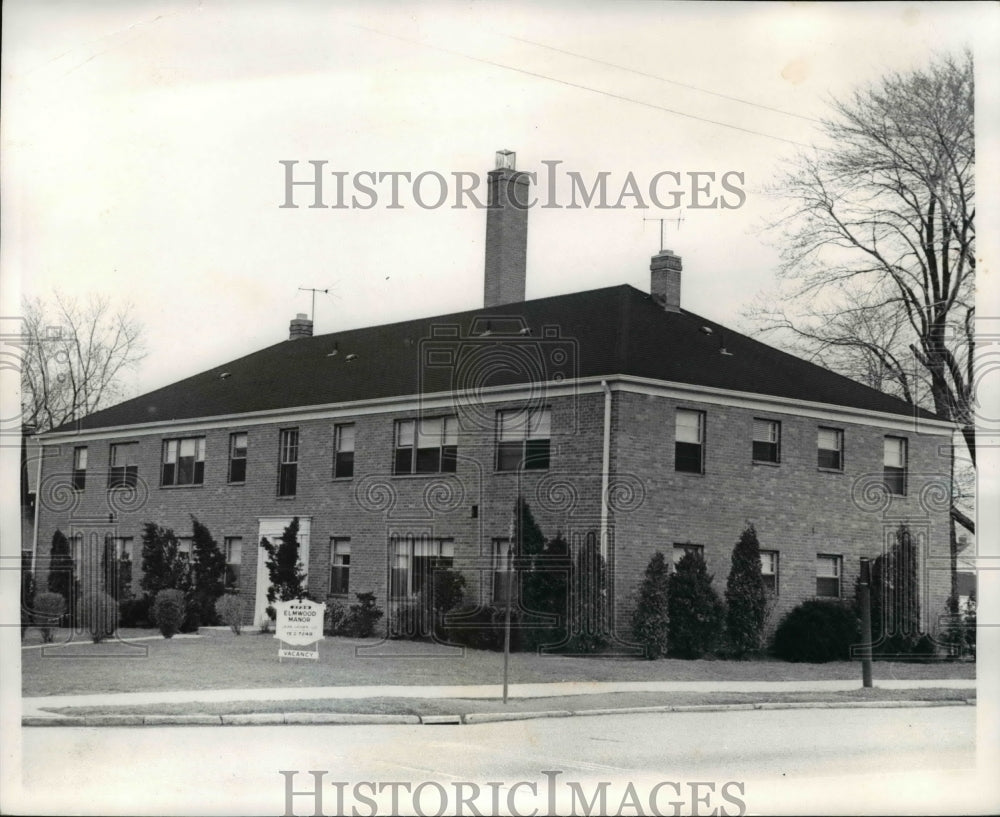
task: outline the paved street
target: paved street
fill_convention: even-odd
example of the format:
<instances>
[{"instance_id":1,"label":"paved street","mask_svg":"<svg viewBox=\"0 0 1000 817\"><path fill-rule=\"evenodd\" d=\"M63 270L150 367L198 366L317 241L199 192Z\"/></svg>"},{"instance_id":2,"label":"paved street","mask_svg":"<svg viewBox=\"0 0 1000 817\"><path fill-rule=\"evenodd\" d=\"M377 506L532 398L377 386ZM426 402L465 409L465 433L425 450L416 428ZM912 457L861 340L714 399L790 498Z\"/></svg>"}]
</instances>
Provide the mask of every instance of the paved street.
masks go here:
<instances>
[{"instance_id":1,"label":"paved street","mask_svg":"<svg viewBox=\"0 0 1000 817\"><path fill-rule=\"evenodd\" d=\"M674 813L794 813L864 812L955 813L989 810L975 772L975 707L915 709L744 711L584 717L460 726L348 726L89 729L29 728L23 730L23 780L30 799L57 813L285 813L287 770L293 791L313 791L315 779L308 771L322 771L325 815L343 811L360 814L383 813L438 813L443 798L451 814L464 798L466 815L493 810L546 813L554 802L561 812ZM295 814L315 814L315 797L296 794L292 800Z\"/></svg>"}]
</instances>

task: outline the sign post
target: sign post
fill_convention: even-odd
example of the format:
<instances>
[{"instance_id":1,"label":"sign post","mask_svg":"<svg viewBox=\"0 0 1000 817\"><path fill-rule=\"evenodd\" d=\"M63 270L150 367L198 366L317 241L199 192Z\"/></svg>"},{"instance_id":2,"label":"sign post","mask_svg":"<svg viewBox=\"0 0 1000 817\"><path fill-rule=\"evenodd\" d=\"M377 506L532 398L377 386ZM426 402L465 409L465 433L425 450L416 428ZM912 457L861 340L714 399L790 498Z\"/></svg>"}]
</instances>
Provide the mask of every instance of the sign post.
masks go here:
<instances>
[{"instance_id":1,"label":"sign post","mask_svg":"<svg viewBox=\"0 0 1000 817\"><path fill-rule=\"evenodd\" d=\"M860 562L859 599L861 626L861 648L863 688L872 688L872 640L870 590L871 572L869 559L861 558Z\"/></svg>"},{"instance_id":2,"label":"sign post","mask_svg":"<svg viewBox=\"0 0 1000 817\"><path fill-rule=\"evenodd\" d=\"M319 654L319 641L324 638L323 631L325 604L306 599L294 600L273 603L276 613L274 637L279 639L279 664L284 657L318 660ZM305 647L315 643L315 650L285 648L285 644L295 647Z\"/></svg>"}]
</instances>

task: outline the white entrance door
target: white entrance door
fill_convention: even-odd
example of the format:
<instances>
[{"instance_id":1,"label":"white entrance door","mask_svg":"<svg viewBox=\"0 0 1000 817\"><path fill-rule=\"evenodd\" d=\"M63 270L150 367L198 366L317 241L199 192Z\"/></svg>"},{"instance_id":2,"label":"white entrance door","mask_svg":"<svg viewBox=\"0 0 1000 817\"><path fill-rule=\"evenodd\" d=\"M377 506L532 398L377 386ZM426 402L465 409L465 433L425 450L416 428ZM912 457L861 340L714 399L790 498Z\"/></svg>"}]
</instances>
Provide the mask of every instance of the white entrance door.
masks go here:
<instances>
[{"instance_id":1,"label":"white entrance door","mask_svg":"<svg viewBox=\"0 0 1000 817\"><path fill-rule=\"evenodd\" d=\"M261 540L266 537L271 544L278 544L285 529L292 521L294 517L259 517L259 530L257 538L258 563L257 561L254 615L254 626L261 627L268 618L266 609L268 605L267 594L270 584L267 566L267 552L260 545ZM309 548L311 525L311 517L300 517L298 538L299 546L299 558L308 573L309 567Z\"/></svg>"}]
</instances>

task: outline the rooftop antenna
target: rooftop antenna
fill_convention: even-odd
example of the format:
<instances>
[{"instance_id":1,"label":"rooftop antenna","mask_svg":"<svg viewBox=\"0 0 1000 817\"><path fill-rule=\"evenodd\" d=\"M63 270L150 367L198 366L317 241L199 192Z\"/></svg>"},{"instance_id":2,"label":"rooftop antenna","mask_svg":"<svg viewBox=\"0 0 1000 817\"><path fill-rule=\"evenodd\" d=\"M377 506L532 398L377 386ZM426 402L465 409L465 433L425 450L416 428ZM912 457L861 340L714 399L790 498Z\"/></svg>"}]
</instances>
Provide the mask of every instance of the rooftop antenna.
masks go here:
<instances>
[{"instance_id":1,"label":"rooftop antenna","mask_svg":"<svg viewBox=\"0 0 1000 817\"><path fill-rule=\"evenodd\" d=\"M662 252L666 249L665 242L665 222L675 222L679 231L680 225L684 220L683 215L679 215L678 217L673 219L663 218L643 218L643 222L652 221L658 221L660 224L660 252Z\"/></svg>"},{"instance_id":2,"label":"rooftop antenna","mask_svg":"<svg viewBox=\"0 0 1000 817\"><path fill-rule=\"evenodd\" d=\"M301 291L310 291L312 294L312 310L310 316L310 320L313 321L314 319L315 307L315 296L317 292L321 292L325 294L329 294L329 289L319 289L315 288L299 287L298 289Z\"/></svg>"}]
</instances>

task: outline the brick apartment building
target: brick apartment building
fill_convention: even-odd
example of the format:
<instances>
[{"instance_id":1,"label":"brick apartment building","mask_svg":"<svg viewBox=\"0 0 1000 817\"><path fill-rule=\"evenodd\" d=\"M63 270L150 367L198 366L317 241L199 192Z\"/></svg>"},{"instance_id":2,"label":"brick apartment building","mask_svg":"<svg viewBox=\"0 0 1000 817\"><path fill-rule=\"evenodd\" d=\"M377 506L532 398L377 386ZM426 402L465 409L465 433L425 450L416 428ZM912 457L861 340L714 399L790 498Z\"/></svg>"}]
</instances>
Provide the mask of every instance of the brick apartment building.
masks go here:
<instances>
[{"instance_id":1,"label":"brick apartment building","mask_svg":"<svg viewBox=\"0 0 1000 817\"><path fill-rule=\"evenodd\" d=\"M143 522L152 521L189 537L192 513L207 525L227 554L229 580L243 597L246 621L263 621L267 581L261 537L277 538L294 516L300 520L301 554L314 597L352 600L358 591L374 591L381 606L417 593L434 564L464 570L471 594L485 604L495 594L494 571L503 567L515 498L524 496L546 537L561 533L575 549L589 539L600 543L609 563L614 627L624 633L644 569L656 549L676 557L688 548L700 548L722 592L733 545L748 519L758 528L766 583L776 595L776 616L811 597L851 597L860 557L878 555L901 522L908 525L919 547L923 627L935 630L949 591L949 493L951 426L934 415L681 309L681 259L666 249L652 258L650 293L626 285L525 301L526 202L527 177L505 163L489 174L484 307L464 312L318 336L304 315L294 319L283 342L102 411L42 436L35 574L44 576L55 529L70 537L79 572L94 570L107 536L134 565L133 584L137 587Z\"/></svg>"}]
</instances>

